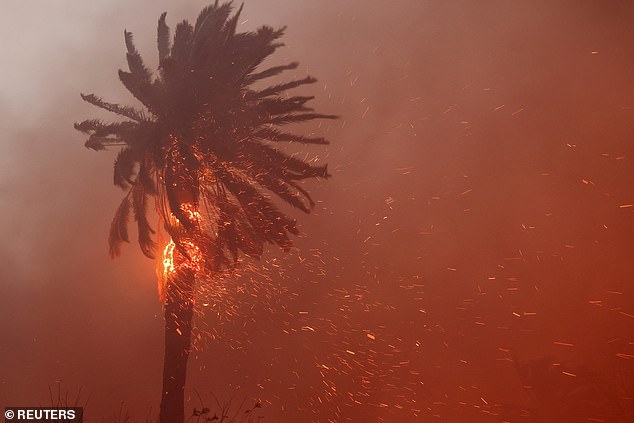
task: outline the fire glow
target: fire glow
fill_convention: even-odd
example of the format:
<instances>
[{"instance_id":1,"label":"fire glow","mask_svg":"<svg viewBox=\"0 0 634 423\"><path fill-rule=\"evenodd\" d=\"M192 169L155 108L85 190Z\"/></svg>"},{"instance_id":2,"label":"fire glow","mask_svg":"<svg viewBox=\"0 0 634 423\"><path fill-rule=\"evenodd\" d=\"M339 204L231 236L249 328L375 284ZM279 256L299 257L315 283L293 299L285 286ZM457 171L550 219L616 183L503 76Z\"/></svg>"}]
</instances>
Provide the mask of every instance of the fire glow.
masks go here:
<instances>
[{"instance_id":1,"label":"fire glow","mask_svg":"<svg viewBox=\"0 0 634 423\"><path fill-rule=\"evenodd\" d=\"M165 301L168 286L176 277L176 273L183 270L191 270L195 273L201 272L204 267L204 257L202 251L193 242L186 240L181 240L180 244L187 254L188 258L179 252L173 239L170 239L164 248L162 256L157 262L156 272L158 279L158 294L160 301Z\"/></svg>"},{"instance_id":2,"label":"fire glow","mask_svg":"<svg viewBox=\"0 0 634 423\"><path fill-rule=\"evenodd\" d=\"M169 242L165 247L163 251L163 256L162 260L163 266L163 277L166 278L173 273L175 269L174 260L174 252L175 244L171 238Z\"/></svg>"},{"instance_id":3,"label":"fire glow","mask_svg":"<svg viewBox=\"0 0 634 423\"><path fill-rule=\"evenodd\" d=\"M189 259L185 257L176 250L176 245L171 238L163 251L162 264L163 262L163 276L166 278L173 274L180 269L192 269L197 272L203 269L204 258L200 248L190 241L182 241L181 244L189 256Z\"/></svg>"},{"instance_id":4,"label":"fire glow","mask_svg":"<svg viewBox=\"0 0 634 423\"><path fill-rule=\"evenodd\" d=\"M189 240L181 240L180 245L186 253L188 257L183 256L183 254L179 253L174 241L171 237L163 250L162 259L162 275L165 280L177 270L183 268L189 268L195 271L201 270L204 262L204 258L202 252L199 247ZM183 203L180 207L183 212L185 212L189 220L198 224L202 221L202 217L199 211L190 203ZM170 217L174 224L180 225L180 221L174 214L170 213Z\"/></svg>"},{"instance_id":5,"label":"fire glow","mask_svg":"<svg viewBox=\"0 0 634 423\"><path fill-rule=\"evenodd\" d=\"M188 219L193 222L200 223L202 219L202 217L199 211L190 203L185 203L181 205L181 210L185 213L186 213ZM178 220L175 216L173 217L177 220Z\"/></svg>"}]
</instances>

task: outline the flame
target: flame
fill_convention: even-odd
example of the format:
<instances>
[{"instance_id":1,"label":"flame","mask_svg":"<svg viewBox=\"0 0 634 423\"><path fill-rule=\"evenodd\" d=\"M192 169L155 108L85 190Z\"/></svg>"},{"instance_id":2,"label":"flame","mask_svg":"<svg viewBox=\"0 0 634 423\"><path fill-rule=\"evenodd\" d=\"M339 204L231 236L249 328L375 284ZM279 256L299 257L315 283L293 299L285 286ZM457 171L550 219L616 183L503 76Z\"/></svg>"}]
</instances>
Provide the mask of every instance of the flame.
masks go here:
<instances>
[{"instance_id":1,"label":"flame","mask_svg":"<svg viewBox=\"0 0 634 423\"><path fill-rule=\"evenodd\" d=\"M161 301L165 300L167 288L175 274L178 270L190 269L197 273L203 270L204 266L204 256L200 248L191 241L187 240L180 241L190 259L188 259L179 252L174 241L171 238L163 250L163 255L160 262L163 266L157 266L158 286L158 293Z\"/></svg>"},{"instance_id":2,"label":"flame","mask_svg":"<svg viewBox=\"0 0 634 423\"><path fill-rule=\"evenodd\" d=\"M164 248L162 258L157 261L157 266L156 268L158 293L160 301L164 301L166 298L166 292L170 277L174 273L175 269L174 254L175 244L171 238Z\"/></svg>"},{"instance_id":3,"label":"flame","mask_svg":"<svg viewBox=\"0 0 634 423\"><path fill-rule=\"evenodd\" d=\"M200 248L191 241L182 241L181 243L190 258L191 259L186 258L175 249L176 246L173 240L170 239L169 243L164 248L162 261L163 265L163 276L166 278L173 274L177 269L188 268L197 271L201 270L204 262L204 258Z\"/></svg>"},{"instance_id":4,"label":"flame","mask_svg":"<svg viewBox=\"0 0 634 423\"><path fill-rule=\"evenodd\" d=\"M180 252L173 239L170 238L168 243L164 246L162 257L157 262L156 272L158 277L158 291L160 300L164 300L168 284L176 272L183 269L191 269L196 273L203 270L205 261L203 251L190 239L184 237L179 240ZM192 222L200 223L202 219L201 214L192 203L185 203L180 206L182 210ZM180 224L179 220L170 212L170 220L176 225ZM186 255L180 253L184 250Z\"/></svg>"},{"instance_id":5,"label":"flame","mask_svg":"<svg viewBox=\"0 0 634 423\"><path fill-rule=\"evenodd\" d=\"M162 260L163 264L163 277L166 278L175 271L174 258L174 254L175 244L171 238L169 242L165 247L163 251L163 256Z\"/></svg>"}]
</instances>

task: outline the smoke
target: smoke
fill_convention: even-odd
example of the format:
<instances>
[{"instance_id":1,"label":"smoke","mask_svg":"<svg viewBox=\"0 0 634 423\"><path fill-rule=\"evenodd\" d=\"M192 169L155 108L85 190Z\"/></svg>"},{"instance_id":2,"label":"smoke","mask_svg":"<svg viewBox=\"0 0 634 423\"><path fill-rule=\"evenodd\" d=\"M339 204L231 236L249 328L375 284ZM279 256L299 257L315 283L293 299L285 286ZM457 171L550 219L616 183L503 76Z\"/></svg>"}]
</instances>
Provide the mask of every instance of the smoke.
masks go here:
<instances>
[{"instance_id":1,"label":"smoke","mask_svg":"<svg viewBox=\"0 0 634 423\"><path fill-rule=\"evenodd\" d=\"M629 365L633 292L631 259L634 108L631 3L594 1L516 2L349 1L296 2L279 0L246 3L240 29L288 25L284 47L273 58L277 62L301 61L295 76L314 75L320 80L312 89L318 110L343 116L338 122L310 125L298 130L326 135L333 143L326 149L309 149L329 164L333 179L307 187L320 203L312 216L298 216L304 236L297 240L298 252L286 258L271 248L268 258L226 281L226 298L201 320L201 332L209 332L190 363L190 408L200 407L194 387L209 404L211 396L263 399L265 418L276 421L411 421L437 415L446 421L499 421L489 416L538 407L527 393L513 363L549 356L570 366L588 368L609 386ZM92 420L117 412L121 400L138 420L157 412L162 358L162 319L153 266L132 243L114 263L107 256L107 229L121 194L111 183L113 153L87 151L71 123L90 117L108 117L81 101L79 92L99 94L110 102L133 102L117 81L116 70L125 66L123 28L133 32L140 52L156 68L155 24L163 10L172 28L183 18L193 19L206 2L40 1L5 0L0 8L0 52L3 58L0 91L0 228L0 311L0 405L46 405L49 385L90 396L86 415Z\"/></svg>"}]
</instances>

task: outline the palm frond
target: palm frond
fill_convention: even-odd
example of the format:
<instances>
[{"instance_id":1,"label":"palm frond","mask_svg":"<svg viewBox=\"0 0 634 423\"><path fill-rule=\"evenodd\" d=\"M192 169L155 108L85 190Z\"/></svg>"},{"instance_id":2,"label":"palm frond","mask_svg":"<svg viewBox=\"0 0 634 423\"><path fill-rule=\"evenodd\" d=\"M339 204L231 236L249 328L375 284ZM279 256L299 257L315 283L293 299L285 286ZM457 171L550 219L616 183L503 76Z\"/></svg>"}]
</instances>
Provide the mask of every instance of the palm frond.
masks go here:
<instances>
[{"instance_id":1,"label":"palm frond","mask_svg":"<svg viewBox=\"0 0 634 423\"><path fill-rule=\"evenodd\" d=\"M301 122L318 119L327 119L329 120L338 119L339 117L335 115L331 115L315 113L307 113L305 114L289 114L278 116L271 117L263 121L263 123L267 123L275 125L283 125L293 123Z\"/></svg>"},{"instance_id":2,"label":"palm frond","mask_svg":"<svg viewBox=\"0 0 634 423\"><path fill-rule=\"evenodd\" d=\"M251 74L246 77L244 81L245 85L249 85L259 80L278 75L284 71L289 70L295 69L299 66L299 62L293 62L286 65L277 66L273 67L261 72Z\"/></svg>"},{"instance_id":3,"label":"palm frond","mask_svg":"<svg viewBox=\"0 0 634 423\"><path fill-rule=\"evenodd\" d=\"M131 204L128 196L125 196L122 201L116 212L111 224L108 241L109 247L109 251L111 258L115 258L119 256L121 251L121 244L124 242L129 242L127 226L130 214L130 210Z\"/></svg>"},{"instance_id":4,"label":"palm frond","mask_svg":"<svg viewBox=\"0 0 634 423\"><path fill-rule=\"evenodd\" d=\"M151 235L155 233L151 227L147 218L147 195L143 186L143 184L136 183L131 187L132 197L132 203L134 214L138 229L138 238L139 244L144 255L149 258L154 259L155 257L156 244L153 240Z\"/></svg>"},{"instance_id":5,"label":"palm frond","mask_svg":"<svg viewBox=\"0 0 634 423\"><path fill-rule=\"evenodd\" d=\"M101 120L95 119L88 119L90 120L85 120L79 123L75 123L74 126L75 129L87 134L91 134L99 128L105 125Z\"/></svg>"},{"instance_id":6,"label":"palm frond","mask_svg":"<svg viewBox=\"0 0 634 423\"><path fill-rule=\"evenodd\" d=\"M152 176L151 171L151 162L146 156L145 160L138 162L140 163L137 177L135 182L142 185L146 195L156 196L158 193L156 186L156 182Z\"/></svg>"},{"instance_id":7,"label":"palm frond","mask_svg":"<svg viewBox=\"0 0 634 423\"><path fill-rule=\"evenodd\" d=\"M261 172L257 173L254 172L252 175L259 184L275 194L290 205L308 214L314 205L314 203L305 191L300 191L294 186L290 184L282 178L276 177L268 173ZM308 200L308 205L304 202Z\"/></svg>"},{"instance_id":8,"label":"palm frond","mask_svg":"<svg viewBox=\"0 0 634 423\"><path fill-rule=\"evenodd\" d=\"M131 32L124 31L124 35L127 52L126 56L129 68L131 74L135 76L138 80L148 84L151 83L151 75L150 71L146 68L143 62L142 58L136 48L133 41L133 36Z\"/></svg>"},{"instance_id":9,"label":"palm frond","mask_svg":"<svg viewBox=\"0 0 634 423\"><path fill-rule=\"evenodd\" d=\"M230 78L233 82L240 82L243 87L252 82L247 79L248 75L253 73L260 64L278 48L284 44L272 42L281 37L285 31L285 27L276 30L268 26L264 26L253 32L240 34L233 37L230 44L232 48L230 50L231 67L233 74Z\"/></svg>"},{"instance_id":10,"label":"palm frond","mask_svg":"<svg viewBox=\"0 0 634 423\"><path fill-rule=\"evenodd\" d=\"M75 129L88 134L92 134L98 137L106 137L110 135L113 135L123 139L128 135L136 131L139 127L137 122L128 121L111 123L106 124L99 120L95 119L90 119L74 125Z\"/></svg>"},{"instance_id":11,"label":"palm frond","mask_svg":"<svg viewBox=\"0 0 634 423\"><path fill-rule=\"evenodd\" d=\"M114 162L114 173L113 177L115 185L124 189L128 188L133 184L132 179L134 175L135 166L138 162L138 152L137 152L130 148L125 148L120 150Z\"/></svg>"},{"instance_id":12,"label":"palm frond","mask_svg":"<svg viewBox=\"0 0 634 423\"><path fill-rule=\"evenodd\" d=\"M119 138L115 137L102 137L91 134L85 144L85 147L92 149L96 151L104 150L108 146L121 146L125 145L125 142Z\"/></svg>"},{"instance_id":13,"label":"palm frond","mask_svg":"<svg viewBox=\"0 0 634 423\"><path fill-rule=\"evenodd\" d=\"M285 215L278 210L269 199L265 198L252 184L229 171L225 168L221 168L216 173L221 181L239 202L249 222L259 236L267 242L276 244L286 251L293 245L287 233L298 234L295 220Z\"/></svg>"},{"instance_id":14,"label":"palm frond","mask_svg":"<svg viewBox=\"0 0 634 423\"><path fill-rule=\"evenodd\" d=\"M209 15L213 14L218 8L219 2L218 0L214 0L214 4L204 7L201 11L198 16L194 28L197 33Z\"/></svg>"},{"instance_id":15,"label":"palm frond","mask_svg":"<svg viewBox=\"0 0 634 423\"><path fill-rule=\"evenodd\" d=\"M296 180L309 178L313 177L326 178L330 176L327 171L327 166L313 166L306 162L295 157L289 156L274 148L266 145L249 140L243 140L240 146L240 154L255 165L257 168L275 175L279 175L291 180Z\"/></svg>"},{"instance_id":16,"label":"palm frond","mask_svg":"<svg viewBox=\"0 0 634 423\"><path fill-rule=\"evenodd\" d=\"M258 258L263 254L263 240L258 235L247 219L239 205L235 204L229 199L223 195L214 199L218 210L217 230L218 234L217 239L217 253L222 261L224 259L223 250L227 249L231 255L234 263L237 261L239 251L241 251L249 257Z\"/></svg>"},{"instance_id":17,"label":"palm frond","mask_svg":"<svg viewBox=\"0 0 634 423\"><path fill-rule=\"evenodd\" d=\"M200 14L195 27L192 48L192 63L196 69L202 69L206 64L208 65L210 60L213 60L224 40L222 31L231 12L231 3L226 3L219 7L215 6L210 8L207 8Z\"/></svg>"},{"instance_id":18,"label":"palm frond","mask_svg":"<svg viewBox=\"0 0 634 423\"><path fill-rule=\"evenodd\" d=\"M255 111L268 115L275 115L306 111L312 111L313 109L305 106L306 103L314 98L314 96L293 96L295 97L285 98L278 97L272 98L266 98L261 100L255 105L253 107Z\"/></svg>"},{"instance_id":19,"label":"palm frond","mask_svg":"<svg viewBox=\"0 0 634 423\"><path fill-rule=\"evenodd\" d=\"M193 38L194 30L192 26L188 21L185 20L177 25L174 38L171 54L172 58L181 66L185 68L189 67L191 46Z\"/></svg>"},{"instance_id":20,"label":"palm frond","mask_svg":"<svg viewBox=\"0 0 634 423\"><path fill-rule=\"evenodd\" d=\"M159 64L163 62L170 54L171 47L170 34L170 29L166 23L166 17L167 13L165 11L160 17L158 22L157 35L157 42L159 58Z\"/></svg>"},{"instance_id":21,"label":"palm frond","mask_svg":"<svg viewBox=\"0 0 634 423\"><path fill-rule=\"evenodd\" d=\"M151 82L146 79L146 78L135 73L119 70L118 74L121 82L131 94L153 113L157 114L159 108L156 106L160 106L156 102L156 97L153 92Z\"/></svg>"},{"instance_id":22,"label":"palm frond","mask_svg":"<svg viewBox=\"0 0 634 423\"><path fill-rule=\"evenodd\" d=\"M326 145L330 143L324 137L309 137L288 133L284 133L272 128L265 128L259 129L253 133L254 137L269 141L278 142L295 142L305 144L317 144Z\"/></svg>"},{"instance_id":23,"label":"palm frond","mask_svg":"<svg viewBox=\"0 0 634 423\"><path fill-rule=\"evenodd\" d=\"M261 90L262 91L250 92L246 98L261 98L273 95L276 95L284 91L298 87L302 85L311 84L318 82L316 78L308 76L308 77L298 80L293 81L286 83L280 84Z\"/></svg>"},{"instance_id":24,"label":"palm frond","mask_svg":"<svg viewBox=\"0 0 634 423\"><path fill-rule=\"evenodd\" d=\"M225 31L227 39L226 38L225 42L234 35L235 35L238 21L240 16L243 9L244 3L242 3L237 11L234 15L234 16L227 20L226 24L225 25Z\"/></svg>"},{"instance_id":25,"label":"palm frond","mask_svg":"<svg viewBox=\"0 0 634 423\"><path fill-rule=\"evenodd\" d=\"M139 122L147 119L143 112L137 110L132 107L127 106L123 106L113 103L109 103L96 96L92 94L87 95L81 94L81 98L85 101L96 106L111 112L128 118Z\"/></svg>"}]
</instances>

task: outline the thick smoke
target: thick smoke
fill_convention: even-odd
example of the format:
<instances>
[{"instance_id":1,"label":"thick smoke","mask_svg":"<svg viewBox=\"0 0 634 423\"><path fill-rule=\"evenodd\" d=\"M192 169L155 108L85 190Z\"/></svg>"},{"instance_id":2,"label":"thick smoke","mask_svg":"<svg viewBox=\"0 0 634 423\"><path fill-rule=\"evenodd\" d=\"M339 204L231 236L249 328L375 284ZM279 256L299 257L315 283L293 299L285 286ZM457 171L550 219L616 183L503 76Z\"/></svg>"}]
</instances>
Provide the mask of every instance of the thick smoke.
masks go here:
<instances>
[{"instance_id":1,"label":"thick smoke","mask_svg":"<svg viewBox=\"0 0 634 423\"><path fill-rule=\"evenodd\" d=\"M466 0L385 2L361 0L306 2L269 0L246 3L241 28L287 25L286 46L275 54L276 62L301 61L295 76L314 75L320 80L312 89L318 110L343 116L341 120L299 129L327 136L333 143L326 149L303 150L329 163L333 179L307 187L319 202L314 215L299 216L303 234L290 258L272 249L262 262L245 263L241 272L211 288L209 310L200 324L200 348L191 359L189 408L214 405L212 398L262 400L264 421L425 421L435 415L442 421L498 421L532 413L552 416L571 390L588 392L590 407L575 407L581 418L617 419L618 412L632 419L631 396L633 299L632 281L634 91L633 6L627 1L474 2ZM132 102L118 82L115 70L125 66L123 29L132 30L142 55L156 68L155 25L164 10L172 26L183 18L193 19L206 2L135 1L55 2L4 0L1 6L0 165L0 266L0 405L47 405L50 388L89 399L86 414L91 421L118 412L120 403L138 420L157 413L162 359L162 312L157 298L154 266L132 243L114 263L107 257L107 229L121 194L111 183L112 155L87 150L71 123L99 114L78 96L92 91L111 101Z\"/></svg>"}]
</instances>

